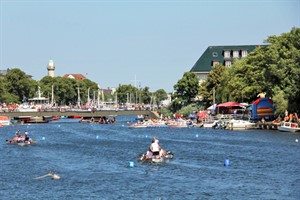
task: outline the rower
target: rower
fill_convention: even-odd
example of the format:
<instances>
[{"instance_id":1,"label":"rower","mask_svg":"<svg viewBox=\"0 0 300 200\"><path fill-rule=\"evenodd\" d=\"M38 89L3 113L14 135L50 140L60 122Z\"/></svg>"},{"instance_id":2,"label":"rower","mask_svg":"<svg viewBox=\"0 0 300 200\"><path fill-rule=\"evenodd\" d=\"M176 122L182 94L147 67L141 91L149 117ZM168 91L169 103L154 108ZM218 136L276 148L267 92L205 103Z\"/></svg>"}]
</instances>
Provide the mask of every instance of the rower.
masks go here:
<instances>
[{"instance_id":1,"label":"rower","mask_svg":"<svg viewBox=\"0 0 300 200\"><path fill-rule=\"evenodd\" d=\"M28 131L26 129L25 134L25 143L26 141L29 142L29 138L30 139Z\"/></svg>"},{"instance_id":2,"label":"rower","mask_svg":"<svg viewBox=\"0 0 300 200\"><path fill-rule=\"evenodd\" d=\"M151 145L150 147L153 154L154 159L155 158L159 158L160 157L160 153L161 147L159 145L159 140L156 139Z\"/></svg>"},{"instance_id":3,"label":"rower","mask_svg":"<svg viewBox=\"0 0 300 200\"><path fill-rule=\"evenodd\" d=\"M16 137L19 137L21 135L20 130L17 130L15 134Z\"/></svg>"}]
</instances>

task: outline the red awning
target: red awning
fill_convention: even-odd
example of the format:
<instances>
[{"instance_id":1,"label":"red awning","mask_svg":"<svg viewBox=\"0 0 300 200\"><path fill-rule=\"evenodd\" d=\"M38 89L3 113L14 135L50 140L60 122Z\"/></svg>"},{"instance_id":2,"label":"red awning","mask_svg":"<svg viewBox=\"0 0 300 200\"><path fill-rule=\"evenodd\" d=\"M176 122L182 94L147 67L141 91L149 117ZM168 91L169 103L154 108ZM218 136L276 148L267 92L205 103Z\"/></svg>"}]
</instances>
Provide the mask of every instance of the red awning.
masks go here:
<instances>
[{"instance_id":1,"label":"red awning","mask_svg":"<svg viewBox=\"0 0 300 200\"><path fill-rule=\"evenodd\" d=\"M245 107L243 105L235 102L228 102L224 103L217 105L217 107L231 108L235 107L236 109L237 107L241 108Z\"/></svg>"}]
</instances>

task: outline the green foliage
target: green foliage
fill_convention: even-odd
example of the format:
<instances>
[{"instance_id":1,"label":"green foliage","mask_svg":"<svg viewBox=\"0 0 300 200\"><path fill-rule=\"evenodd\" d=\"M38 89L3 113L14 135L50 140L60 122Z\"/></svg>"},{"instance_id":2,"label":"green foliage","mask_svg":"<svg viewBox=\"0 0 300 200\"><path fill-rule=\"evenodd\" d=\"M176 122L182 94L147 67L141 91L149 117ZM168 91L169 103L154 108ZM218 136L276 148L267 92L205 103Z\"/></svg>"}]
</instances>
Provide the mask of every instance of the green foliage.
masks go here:
<instances>
[{"instance_id":1,"label":"green foliage","mask_svg":"<svg viewBox=\"0 0 300 200\"><path fill-rule=\"evenodd\" d=\"M220 64L219 65L213 66L207 78L207 80L202 83L200 89L200 95L203 99L206 103L207 102L206 106L212 105L213 103L213 89L214 87L216 91L221 91L217 89L223 88L219 86L222 84L222 80L227 81L228 79L224 77L227 75L226 71L226 67ZM222 92L216 92L216 99L220 99L221 97Z\"/></svg>"},{"instance_id":2,"label":"green foliage","mask_svg":"<svg viewBox=\"0 0 300 200\"><path fill-rule=\"evenodd\" d=\"M162 108L157 111L165 117L169 117L167 116L173 117L173 113L167 108Z\"/></svg>"},{"instance_id":3,"label":"green foliage","mask_svg":"<svg viewBox=\"0 0 300 200\"><path fill-rule=\"evenodd\" d=\"M135 87L129 84L130 85L119 85L119 86L116 90L118 97L118 103L131 103L135 102L135 98L134 98L138 92L138 89Z\"/></svg>"},{"instance_id":4,"label":"green foliage","mask_svg":"<svg viewBox=\"0 0 300 200\"><path fill-rule=\"evenodd\" d=\"M98 95L98 87L97 83L93 82L88 79L82 80L78 80L60 77L55 77L45 76L40 82L41 89L43 93L43 96L50 98L51 98L52 88L52 84L54 88L54 90L53 88L55 101L58 105L69 104L76 104L78 99L78 95L77 88L78 86L79 88L81 103L84 103L83 104L87 102L88 94L88 90L90 87L90 99L92 95L95 90Z\"/></svg>"},{"instance_id":5,"label":"green foliage","mask_svg":"<svg viewBox=\"0 0 300 200\"><path fill-rule=\"evenodd\" d=\"M37 86L37 81L33 80L27 75L24 72L17 68L15 68L8 71L4 78L4 86L8 94L12 95L13 99L15 99L15 97L19 97L15 100L18 102L22 101L23 97L28 97L26 98L33 96L36 90ZM5 96L9 98L9 95Z\"/></svg>"},{"instance_id":6,"label":"green foliage","mask_svg":"<svg viewBox=\"0 0 300 200\"><path fill-rule=\"evenodd\" d=\"M153 93L150 92L148 87L147 86L141 89L137 89L137 88L129 84L130 85L118 85L120 86L116 89L118 96L118 102L121 103L140 103L147 104L154 103L158 104L161 100L163 100L167 99L167 93L162 89L160 89ZM156 102L152 102L154 98Z\"/></svg>"},{"instance_id":7,"label":"green foliage","mask_svg":"<svg viewBox=\"0 0 300 200\"><path fill-rule=\"evenodd\" d=\"M171 103L171 105L169 107L170 111L174 113L175 113L182 108L185 102L184 101L182 98L175 98Z\"/></svg>"},{"instance_id":8,"label":"green foliage","mask_svg":"<svg viewBox=\"0 0 300 200\"><path fill-rule=\"evenodd\" d=\"M168 98L167 92L165 90L161 89L158 90L152 94L157 98L155 98L156 100L156 104L158 104L162 101Z\"/></svg>"},{"instance_id":9,"label":"green foliage","mask_svg":"<svg viewBox=\"0 0 300 200\"><path fill-rule=\"evenodd\" d=\"M272 99L274 103L276 109L275 111L275 115L284 114L285 110L289 109L288 108L288 102L286 98L285 100L285 95L284 91L279 88L280 87L275 87L273 90L275 94Z\"/></svg>"},{"instance_id":10,"label":"green foliage","mask_svg":"<svg viewBox=\"0 0 300 200\"><path fill-rule=\"evenodd\" d=\"M152 93L149 91L150 88L146 86L146 87L141 90L142 99L142 103L146 104L150 104L151 102Z\"/></svg>"},{"instance_id":11,"label":"green foliage","mask_svg":"<svg viewBox=\"0 0 300 200\"><path fill-rule=\"evenodd\" d=\"M189 105L184 107L183 107L178 111L176 112L181 114L186 118L188 118L190 113L192 113L200 110L204 108L201 106L196 106L192 104Z\"/></svg>"},{"instance_id":12,"label":"green foliage","mask_svg":"<svg viewBox=\"0 0 300 200\"><path fill-rule=\"evenodd\" d=\"M5 102L9 104L10 103L16 103L20 101L18 101L19 97L13 94L10 94L6 92L2 93L1 92L0 102Z\"/></svg>"},{"instance_id":13,"label":"green foliage","mask_svg":"<svg viewBox=\"0 0 300 200\"><path fill-rule=\"evenodd\" d=\"M265 56L268 61L265 65L267 69L266 78L266 83L269 83L268 86L271 95L276 95L272 89L275 85L284 91L285 97L288 101L288 110L293 112L300 109L299 101L300 103L300 89L299 85L300 75L300 28L293 28L289 33L285 33L277 37L273 36L269 37L266 41L272 44L266 48Z\"/></svg>"},{"instance_id":14,"label":"green foliage","mask_svg":"<svg viewBox=\"0 0 300 200\"><path fill-rule=\"evenodd\" d=\"M172 98L175 99L177 98L181 100L178 100L178 102L180 101L182 103L185 105L192 103L194 98L198 95L199 91L199 79L195 73L189 72L185 72L182 78L174 85L174 89L175 91Z\"/></svg>"}]
</instances>

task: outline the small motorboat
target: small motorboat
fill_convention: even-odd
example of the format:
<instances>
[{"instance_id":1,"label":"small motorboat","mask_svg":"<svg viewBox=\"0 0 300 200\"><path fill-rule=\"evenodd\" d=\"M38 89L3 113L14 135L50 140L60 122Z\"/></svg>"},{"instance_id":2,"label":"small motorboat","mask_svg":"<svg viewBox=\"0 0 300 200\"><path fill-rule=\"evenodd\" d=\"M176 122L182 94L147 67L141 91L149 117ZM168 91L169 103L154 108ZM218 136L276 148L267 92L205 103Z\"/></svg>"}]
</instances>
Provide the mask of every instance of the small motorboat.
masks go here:
<instances>
[{"instance_id":1,"label":"small motorboat","mask_svg":"<svg viewBox=\"0 0 300 200\"><path fill-rule=\"evenodd\" d=\"M145 122L141 123L135 123L128 126L130 128L147 128L148 124Z\"/></svg>"},{"instance_id":2,"label":"small motorboat","mask_svg":"<svg viewBox=\"0 0 300 200\"><path fill-rule=\"evenodd\" d=\"M233 119L229 121L227 127L230 130L244 130L254 128L256 124L246 120L237 120Z\"/></svg>"},{"instance_id":3,"label":"small motorboat","mask_svg":"<svg viewBox=\"0 0 300 200\"><path fill-rule=\"evenodd\" d=\"M7 126L11 124L11 122L7 116L0 116L0 127Z\"/></svg>"},{"instance_id":4,"label":"small motorboat","mask_svg":"<svg viewBox=\"0 0 300 200\"><path fill-rule=\"evenodd\" d=\"M278 130L280 131L287 132L296 132L300 131L299 125L297 123L289 122L282 122L280 126L278 126Z\"/></svg>"},{"instance_id":5,"label":"small motorboat","mask_svg":"<svg viewBox=\"0 0 300 200\"><path fill-rule=\"evenodd\" d=\"M168 124L168 127L175 128L185 128L189 127L186 121L176 121L178 122L174 121L176 122L172 122Z\"/></svg>"}]
</instances>

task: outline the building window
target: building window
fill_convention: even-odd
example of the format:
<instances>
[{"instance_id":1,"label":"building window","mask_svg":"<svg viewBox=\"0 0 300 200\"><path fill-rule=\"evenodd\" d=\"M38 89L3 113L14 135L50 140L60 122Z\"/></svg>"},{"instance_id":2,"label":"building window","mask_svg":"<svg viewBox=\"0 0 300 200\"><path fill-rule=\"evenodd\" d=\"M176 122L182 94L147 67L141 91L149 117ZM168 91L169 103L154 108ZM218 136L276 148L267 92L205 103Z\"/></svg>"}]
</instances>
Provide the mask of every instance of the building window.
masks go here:
<instances>
[{"instance_id":1,"label":"building window","mask_svg":"<svg viewBox=\"0 0 300 200\"><path fill-rule=\"evenodd\" d=\"M225 50L224 53L224 58L230 58L230 51L229 50Z\"/></svg>"},{"instance_id":2,"label":"building window","mask_svg":"<svg viewBox=\"0 0 300 200\"><path fill-rule=\"evenodd\" d=\"M225 66L227 67L231 66L231 61L225 61Z\"/></svg>"},{"instance_id":3,"label":"building window","mask_svg":"<svg viewBox=\"0 0 300 200\"><path fill-rule=\"evenodd\" d=\"M215 66L219 64L219 61L213 61L212 65Z\"/></svg>"},{"instance_id":4,"label":"building window","mask_svg":"<svg viewBox=\"0 0 300 200\"><path fill-rule=\"evenodd\" d=\"M239 51L235 50L233 52L233 58L239 58Z\"/></svg>"},{"instance_id":5,"label":"building window","mask_svg":"<svg viewBox=\"0 0 300 200\"><path fill-rule=\"evenodd\" d=\"M214 57L218 57L218 53L217 52L213 52L212 55Z\"/></svg>"},{"instance_id":6,"label":"building window","mask_svg":"<svg viewBox=\"0 0 300 200\"><path fill-rule=\"evenodd\" d=\"M243 58L247 56L248 54L247 50L242 50L242 56Z\"/></svg>"}]
</instances>

